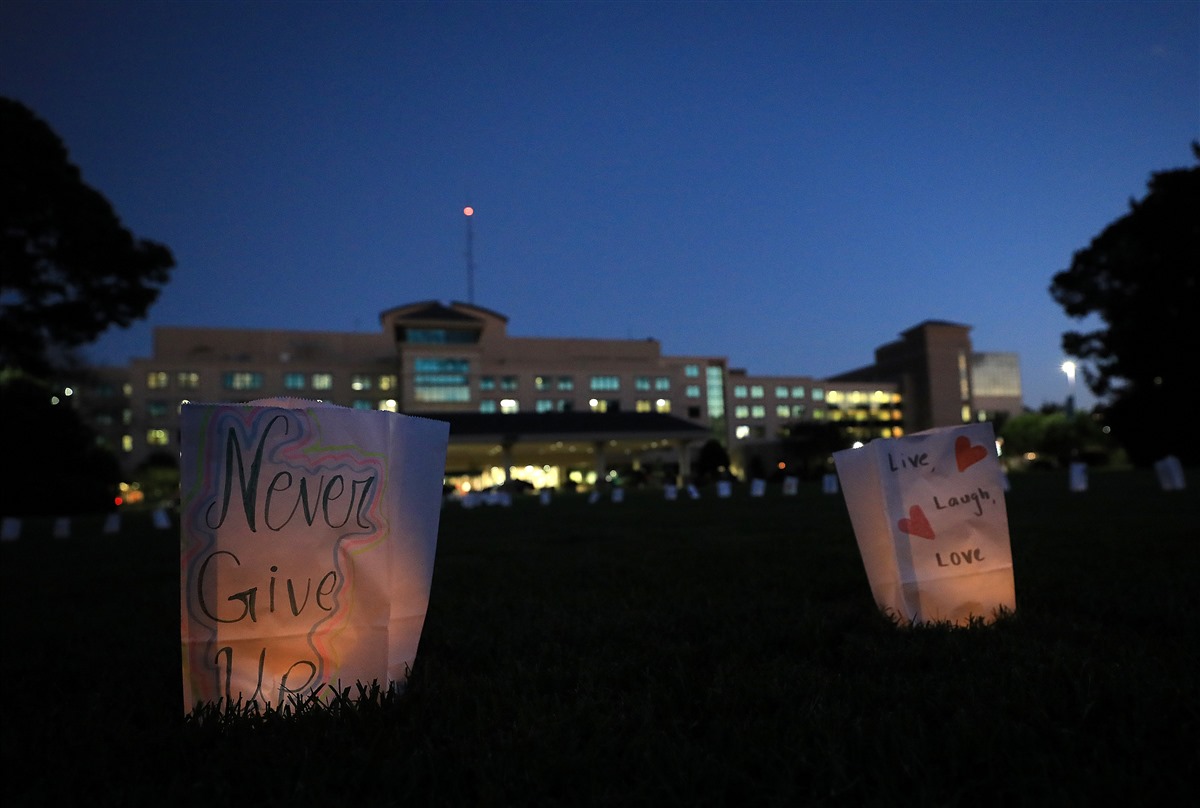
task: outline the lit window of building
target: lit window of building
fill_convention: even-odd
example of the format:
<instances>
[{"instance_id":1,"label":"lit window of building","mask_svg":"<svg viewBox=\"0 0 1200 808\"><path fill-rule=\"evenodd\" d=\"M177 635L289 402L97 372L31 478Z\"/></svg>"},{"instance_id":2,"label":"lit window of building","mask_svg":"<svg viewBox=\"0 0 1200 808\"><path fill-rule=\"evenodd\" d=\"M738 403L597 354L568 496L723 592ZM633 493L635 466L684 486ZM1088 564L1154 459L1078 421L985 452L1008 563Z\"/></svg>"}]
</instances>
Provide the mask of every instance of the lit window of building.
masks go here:
<instances>
[{"instance_id":1,"label":"lit window of building","mask_svg":"<svg viewBox=\"0 0 1200 808\"><path fill-rule=\"evenodd\" d=\"M262 389L263 383L263 374L259 372L247 371L233 371L222 374L222 383L225 390L252 391Z\"/></svg>"},{"instance_id":2,"label":"lit window of building","mask_svg":"<svg viewBox=\"0 0 1200 808\"><path fill-rule=\"evenodd\" d=\"M724 418L725 414L724 395L724 371L721 366L711 365L706 368L707 407L710 418L716 420Z\"/></svg>"},{"instance_id":3,"label":"lit window of building","mask_svg":"<svg viewBox=\"0 0 1200 808\"><path fill-rule=\"evenodd\" d=\"M468 381L469 361L465 359L448 358L419 357L414 360L414 377L413 394L416 401L423 403L461 403L470 401L470 390Z\"/></svg>"},{"instance_id":4,"label":"lit window of building","mask_svg":"<svg viewBox=\"0 0 1200 808\"><path fill-rule=\"evenodd\" d=\"M184 390L195 390L199 388L200 382L200 373L192 371L181 371L176 374L176 382L179 389Z\"/></svg>"},{"instance_id":5,"label":"lit window of building","mask_svg":"<svg viewBox=\"0 0 1200 808\"><path fill-rule=\"evenodd\" d=\"M370 375L364 374L353 374L351 377L351 389L355 391L369 391L372 387L372 379Z\"/></svg>"},{"instance_id":6,"label":"lit window of building","mask_svg":"<svg viewBox=\"0 0 1200 808\"><path fill-rule=\"evenodd\" d=\"M590 390L616 391L620 389L620 381L618 376L612 375L602 375L598 376L592 376L590 380Z\"/></svg>"},{"instance_id":7,"label":"lit window of building","mask_svg":"<svg viewBox=\"0 0 1200 808\"><path fill-rule=\"evenodd\" d=\"M168 445L169 441L168 431L164 429L151 429L147 431L147 444L153 446L164 446Z\"/></svg>"},{"instance_id":8,"label":"lit window of building","mask_svg":"<svg viewBox=\"0 0 1200 808\"><path fill-rule=\"evenodd\" d=\"M306 389L306 374L297 372L289 372L284 374L283 378L284 388L287 390L302 390Z\"/></svg>"},{"instance_id":9,"label":"lit window of building","mask_svg":"<svg viewBox=\"0 0 1200 808\"><path fill-rule=\"evenodd\" d=\"M169 374L164 371L152 371L147 373L147 389L167 389L169 382Z\"/></svg>"},{"instance_id":10,"label":"lit window of building","mask_svg":"<svg viewBox=\"0 0 1200 808\"><path fill-rule=\"evenodd\" d=\"M311 377L311 387L315 390L330 390L333 386L333 376L329 373L314 373Z\"/></svg>"}]
</instances>

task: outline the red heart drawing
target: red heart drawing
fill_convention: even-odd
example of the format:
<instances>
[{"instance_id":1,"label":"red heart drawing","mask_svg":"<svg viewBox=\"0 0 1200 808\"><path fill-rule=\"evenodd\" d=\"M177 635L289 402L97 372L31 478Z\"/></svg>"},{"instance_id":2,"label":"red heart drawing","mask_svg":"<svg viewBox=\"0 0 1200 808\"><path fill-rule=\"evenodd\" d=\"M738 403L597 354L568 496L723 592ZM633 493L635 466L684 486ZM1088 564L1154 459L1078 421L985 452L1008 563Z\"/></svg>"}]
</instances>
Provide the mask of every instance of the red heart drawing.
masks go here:
<instances>
[{"instance_id":1,"label":"red heart drawing","mask_svg":"<svg viewBox=\"0 0 1200 808\"><path fill-rule=\"evenodd\" d=\"M910 507L908 518L901 518L898 522L899 530L909 535L918 536L931 540L936 537L932 527L920 506L915 505Z\"/></svg>"},{"instance_id":2,"label":"red heart drawing","mask_svg":"<svg viewBox=\"0 0 1200 808\"><path fill-rule=\"evenodd\" d=\"M955 451L957 466L960 472L977 462L984 459L988 454L984 446L972 445L966 436L958 436L955 442Z\"/></svg>"}]
</instances>

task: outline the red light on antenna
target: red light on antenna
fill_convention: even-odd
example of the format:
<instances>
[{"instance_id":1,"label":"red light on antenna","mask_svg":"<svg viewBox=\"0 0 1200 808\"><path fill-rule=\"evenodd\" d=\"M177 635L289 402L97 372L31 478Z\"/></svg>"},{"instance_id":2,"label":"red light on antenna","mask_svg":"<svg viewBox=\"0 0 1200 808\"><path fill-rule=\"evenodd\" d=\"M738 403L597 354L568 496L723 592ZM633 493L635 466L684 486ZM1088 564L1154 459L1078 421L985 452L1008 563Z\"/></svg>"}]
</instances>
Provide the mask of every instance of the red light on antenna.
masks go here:
<instances>
[{"instance_id":1,"label":"red light on antenna","mask_svg":"<svg viewBox=\"0 0 1200 808\"><path fill-rule=\"evenodd\" d=\"M473 215L474 211L472 207L468 206L463 209L464 215L469 217Z\"/></svg>"}]
</instances>

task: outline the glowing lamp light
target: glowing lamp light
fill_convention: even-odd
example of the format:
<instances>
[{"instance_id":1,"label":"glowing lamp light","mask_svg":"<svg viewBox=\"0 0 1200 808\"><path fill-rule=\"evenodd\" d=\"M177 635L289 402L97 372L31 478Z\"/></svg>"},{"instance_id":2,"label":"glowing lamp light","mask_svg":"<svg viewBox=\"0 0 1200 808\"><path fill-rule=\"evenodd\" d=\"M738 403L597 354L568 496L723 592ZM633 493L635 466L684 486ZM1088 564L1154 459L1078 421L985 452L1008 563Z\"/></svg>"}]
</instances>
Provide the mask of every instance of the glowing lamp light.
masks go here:
<instances>
[{"instance_id":1,"label":"glowing lamp light","mask_svg":"<svg viewBox=\"0 0 1200 808\"><path fill-rule=\"evenodd\" d=\"M463 209L464 215L468 217L472 216L474 212L473 207L468 206Z\"/></svg>"}]
</instances>

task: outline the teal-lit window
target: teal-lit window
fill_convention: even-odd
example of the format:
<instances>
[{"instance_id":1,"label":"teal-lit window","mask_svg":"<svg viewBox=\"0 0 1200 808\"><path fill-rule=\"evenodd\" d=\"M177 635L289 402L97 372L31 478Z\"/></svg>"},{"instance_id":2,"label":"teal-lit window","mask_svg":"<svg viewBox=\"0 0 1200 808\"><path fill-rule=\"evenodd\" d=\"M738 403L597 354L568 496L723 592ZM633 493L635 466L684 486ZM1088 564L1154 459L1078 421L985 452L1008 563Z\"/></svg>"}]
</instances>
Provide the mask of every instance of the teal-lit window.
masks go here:
<instances>
[{"instance_id":1,"label":"teal-lit window","mask_svg":"<svg viewBox=\"0 0 1200 808\"><path fill-rule=\"evenodd\" d=\"M687 385L685 389L685 396L688 398L699 398L701 394L701 389L699 385Z\"/></svg>"},{"instance_id":2,"label":"teal-lit window","mask_svg":"<svg viewBox=\"0 0 1200 808\"><path fill-rule=\"evenodd\" d=\"M375 409L373 402L369 400L357 399L352 402L352 408L356 410L371 410Z\"/></svg>"},{"instance_id":3,"label":"teal-lit window","mask_svg":"<svg viewBox=\"0 0 1200 808\"><path fill-rule=\"evenodd\" d=\"M734 385L733 392L734 398L743 399L747 397L748 393L748 388L744 385Z\"/></svg>"},{"instance_id":4,"label":"teal-lit window","mask_svg":"<svg viewBox=\"0 0 1200 808\"><path fill-rule=\"evenodd\" d=\"M642 391L649 391L651 388L651 382L649 377L643 376L635 377L634 384L635 390Z\"/></svg>"},{"instance_id":5,"label":"teal-lit window","mask_svg":"<svg viewBox=\"0 0 1200 808\"><path fill-rule=\"evenodd\" d=\"M710 366L706 368L707 410L711 419L721 419L725 416L724 401L724 375L720 366Z\"/></svg>"},{"instance_id":6,"label":"teal-lit window","mask_svg":"<svg viewBox=\"0 0 1200 808\"><path fill-rule=\"evenodd\" d=\"M151 417L165 417L168 412L168 403L164 400L148 400L146 403L147 415Z\"/></svg>"},{"instance_id":7,"label":"teal-lit window","mask_svg":"<svg viewBox=\"0 0 1200 808\"><path fill-rule=\"evenodd\" d=\"M551 400L540 399L535 402L535 411L538 413L544 413L554 411L554 402Z\"/></svg>"},{"instance_id":8,"label":"teal-lit window","mask_svg":"<svg viewBox=\"0 0 1200 808\"><path fill-rule=\"evenodd\" d=\"M805 395L805 387L801 385L797 385L792 387L792 398L803 398Z\"/></svg>"},{"instance_id":9,"label":"teal-lit window","mask_svg":"<svg viewBox=\"0 0 1200 808\"><path fill-rule=\"evenodd\" d=\"M435 344L469 344L478 342L480 331L469 329L433 328L402 328L398 329L400 341L408 343Z\"/></svg>"},{"instance_id":10,"label":"teal-lit window","mask_svg":"<svg viewBox=\"0 0 1200 808\"><path fill-rule=\"evenodd\" d=\"M438 358L424 357L414 359L414 397L416 401L424 403L466 402L470 400L469 375L469 360L457 358Z\"/></svg>"},{"instance_id":11,"label":"teal-lit window","mask_svg":"<svg viewBox=\"0 0 1200 808\"><path fill-rule=\"evenodd\" d=\"M749 417L749 407L746 405L737 405L734 409L734 414L735 418L743 419Z\"/></svg>"},{"instance_id":12,"label":"teal-lit window","mask_svg":"<svg viewBox=\"0 0 1200 808\"><path fill-rule=\"evenodd\" d=\"M479 411L486 414L493 414L497 412L497 402L492 399L481 400L480 404Z\"/></svg>"},{"instance_id":13,"label":"teal-lit window","mask_svg":"<svg viewBox=\"0 0 1200 808\"><path fill-rule=\"evenodd\" d=\"M776 398L785 399L789 396L789 390L787 386L776 386L775 390L775 394Z\"/></svg>"},{"instance_id":14,"label":"teal-lit window","mask_svg":"<svg viewBox=\"0 0 1200 808\"><path fill-rule=\"evenodd\" d=\"M488 391L496 389L496 382L494 376L481 376L479 379L479 389L482 391Z\"/></svg>"},{"instance_id":15,"label":"teal-lit window","mask_svg":"<svg viewBox=\"0 0 1200 808\"><path fill-rule=\"evenodd\" d=\"M500 378L500 389L508 391L512 391L518 389L518 377L511 375L507 375Z\"/></svg>"},{"instance_id":16,"label":"teal-lit window","mask_svg":"<svg viewBox=\"0 0 1200 808\"><path fill-rule=\"evenodd\" d=\"M302 373L289 372L284 374L283 378L284 388L288 390L304 390L306 387L306 375Z\"/></svg>"},{"instance_id":17,"label":"teal-lit window","mask_svg":"<svg viewBox=\"0 0 1200 808\"><path fill-rule=\"evenodd\" d=\"M654 383L654 389L657 391L666 391L670 389L670 381L669 377L656 377Z\"/></svg>"},{"instance_id":18,"label":"teal-lit window","mask_svg":"<svg viewBox=\"0 0 1200 808\"><path fill-rule=\"evenodd\" d=\"M612 375L605 375L601 376L592 376L590 380L590 389L600 391L614 391L620 389L620 381L618 376Z\"/></svg>"},{"instance_id":19,"label":"teal-lit window","mask_svg":"<svg viewBox=\"0 0 1200 808\"><path fill-rule=\"evenodd\" d=\"M570 391L574 390L574 381L572 376L559 376L557 379L556 386L559 391Z\"/></svg>"},{"instance_id":20,"label":"teal-lit window","mask_svg":"<svg viewBox=\"0 0 1200 808\"><path fill-rule=\"evenodd\" d=\"M684 375L688 378L699 378L699 366L695 364L689 364L684 366Z\"/></svg>"},{"instance_id":21,"label":"teal-lit window","mask_svg":"<svg viewBox=\"0 0 1200 808\"><path fill-rule=\"evenodd\" d=\"M824 400L825 396L825 392L823 388L812 388L812 399L816 401L820 401Z\"/></svg>"},{"instance_id":22,"label":"teal-lit window","mask_svg":"<svg viewBox=\"0 0 1200 808\"><path fill-rule=\"evenodd\" d=\"M750 389L750 397L753 399L762 399L764 396L764 387L761 385L753 385Z\"/></svg>"},{"instance_id":23,"label":"teal-lit window","mask_svg":"<svg viewBox=\"0 0 1200 808\"><path fill-rule=\"evenodd\" d=\"M227 372L222 375L222 380L224 389L229 390L258 390L262 388L263 384L263 374L260 372L246 371L238 371L234 372Z\"/></svg>"}]
</instances>

